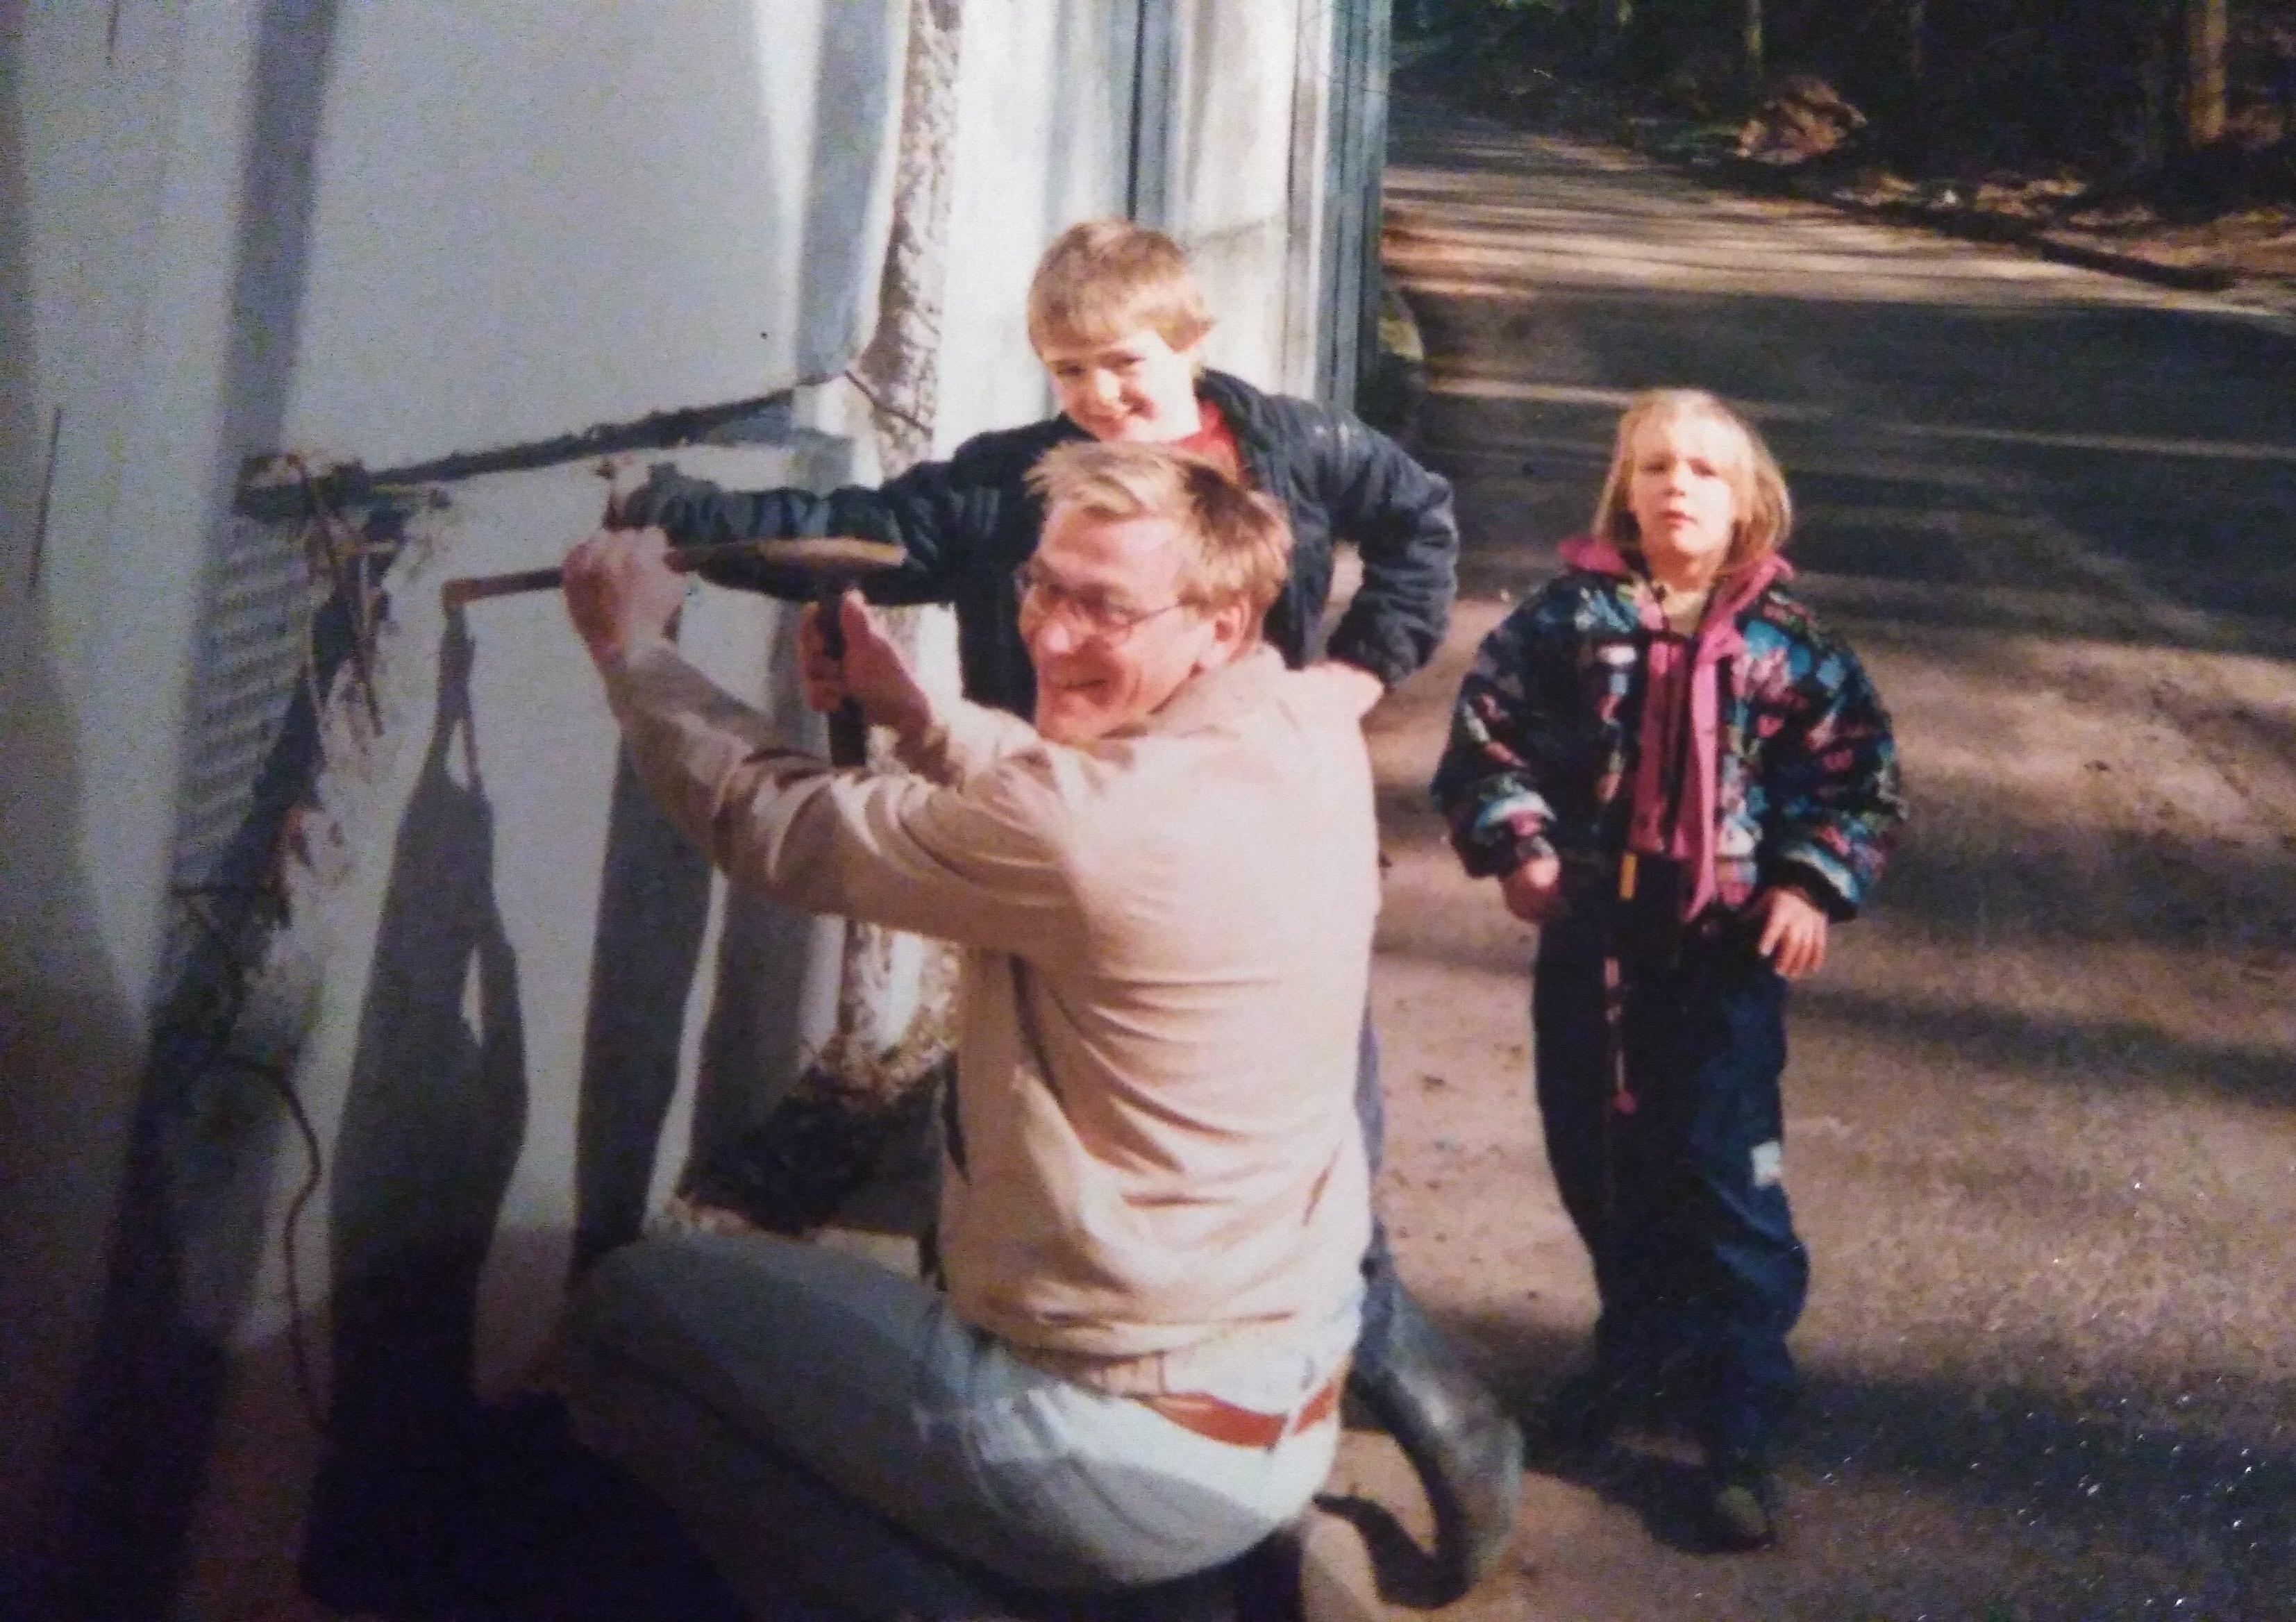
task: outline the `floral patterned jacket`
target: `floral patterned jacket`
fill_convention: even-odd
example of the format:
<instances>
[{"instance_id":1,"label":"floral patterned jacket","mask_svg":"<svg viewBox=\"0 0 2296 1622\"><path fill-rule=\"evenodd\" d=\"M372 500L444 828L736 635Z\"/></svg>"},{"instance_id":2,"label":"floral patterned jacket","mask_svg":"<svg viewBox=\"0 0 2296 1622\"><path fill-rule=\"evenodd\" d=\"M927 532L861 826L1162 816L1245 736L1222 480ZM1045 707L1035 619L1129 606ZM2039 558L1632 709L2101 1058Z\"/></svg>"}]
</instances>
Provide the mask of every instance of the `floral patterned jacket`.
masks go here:
<instances>
[{"instance_id":1,"label":"floral patterned jacket","mask_svg":"<svg viewBox=\"0 0 2296 1622\"><path fill-rule=\"evenodd\" d=\"M1498 877L1546 853L1561 856L1570 890L1608 882L1626 840L1644 682L1645 627L1655 618L1648 581L1629 571L1572 566L1521 604L1486 638L1463 686L1431 792L1470 874ZM1774 580L1754 594L1736 616L1742 646L1720 665L1714 874L1717 905L1736 912L1767 884L1792 881L1837 920L1853 916L1870 895L1905 813L1890 724L1875 690L1854 655Z\"/></svg>"}]
</instances>

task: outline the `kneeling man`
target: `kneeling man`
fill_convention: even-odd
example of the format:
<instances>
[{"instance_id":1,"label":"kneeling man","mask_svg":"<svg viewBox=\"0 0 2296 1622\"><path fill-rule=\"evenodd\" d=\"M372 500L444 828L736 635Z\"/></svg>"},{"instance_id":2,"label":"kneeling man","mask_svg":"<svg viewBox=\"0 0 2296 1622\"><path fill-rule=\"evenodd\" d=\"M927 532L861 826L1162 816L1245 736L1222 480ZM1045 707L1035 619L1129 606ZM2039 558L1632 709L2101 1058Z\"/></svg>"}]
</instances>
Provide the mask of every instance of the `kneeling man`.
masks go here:
<instances>
[{"instance_id":1,"label":"kneeling man","mask_svg":"<svg viewBox=\"0 0 2296 1622\"><path fill-rule=\"evenodd\" d=\"M569 558L566 591L644 782L731 879L792 904L952 940L963 948L957 1081L947 1111L939 1234L946 1294L841 1254L762 1236L695 1236L638 1243L600 1263L574 1308L568 1350L582 1434L673 1503L745 1595L819 1571L821 1528L866 1506L933 1549L1038 1589L1151 1584L1226 1562L1297 1515L1325 1477L1337 1443L1336 1397L1357 1333L1369 1188L1352 1094L1378 886L1372 784L1356 710L1332 685L1288 670L1258 630L1287 572L1290 536L1280 510L1212 466L1160 446L1086 443L1051 450L1032 476L1048 510L1041 544L1013 581L1036 686L1034 725L972 703L932 707L854 601L842 666L809 671L817 700L840 686L895 733L906 773L840 771L777 745L760 719L683 662L664 635L684 592L655 533L597 537Z\"/></svg>"}]
</instances>

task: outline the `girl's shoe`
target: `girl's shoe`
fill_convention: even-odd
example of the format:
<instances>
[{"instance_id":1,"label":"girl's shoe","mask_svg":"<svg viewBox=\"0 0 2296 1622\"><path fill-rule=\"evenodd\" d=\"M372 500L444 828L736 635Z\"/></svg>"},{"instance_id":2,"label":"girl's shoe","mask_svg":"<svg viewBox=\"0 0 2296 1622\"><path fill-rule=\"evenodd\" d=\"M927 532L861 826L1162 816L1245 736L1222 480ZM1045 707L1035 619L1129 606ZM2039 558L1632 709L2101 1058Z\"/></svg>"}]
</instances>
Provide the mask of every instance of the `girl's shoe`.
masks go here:
<instances>
[{"instance_id":1,"label":"girl's shoe","mask_svg":"<svg viewBox=\"0 0 2296 1622\"><path fill-rule=\"evenodd\" d=\"M1744 1457L1722 1460L1709 1466L1707 1510L1714 1535L1723 1548L1732 1551L1750 1551L1772 1544L1777 1537L1778 1495L1775 1479L1760 1461Z\"/></svg>"}]
</instances>

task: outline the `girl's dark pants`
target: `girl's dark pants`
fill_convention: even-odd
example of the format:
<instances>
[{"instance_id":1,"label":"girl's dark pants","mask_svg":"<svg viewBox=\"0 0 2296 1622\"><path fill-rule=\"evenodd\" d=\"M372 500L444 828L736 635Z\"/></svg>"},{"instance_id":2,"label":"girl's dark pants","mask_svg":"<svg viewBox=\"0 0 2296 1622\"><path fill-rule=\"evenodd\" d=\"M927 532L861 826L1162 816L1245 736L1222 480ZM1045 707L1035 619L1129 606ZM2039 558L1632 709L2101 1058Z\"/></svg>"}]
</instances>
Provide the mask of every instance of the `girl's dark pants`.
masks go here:
<instances>
[{"instance_id":1,"label":"girl's dark pants","mask_svg":"<svg viewBox=\"0 0 2296 1622\"><path fill-rule=\"evenodd\" d=\"M1537 1093L1554 1176L1592 1260L1601 1304L1596 1345L1600 1373L1623 1389L1645 1390L1683 1380L1709 1457L1760 1459L1795 1386L1786 1340L1805 1300L1808 1266L1779 1176L1784 982L1738 934L1686 938L1672 966L1627 966L1623 1032L1632 1113L1614 1107L1601 943L1578 938L1565 922L1545 931L1532 995Z\"/></svg>"}]
</instances>

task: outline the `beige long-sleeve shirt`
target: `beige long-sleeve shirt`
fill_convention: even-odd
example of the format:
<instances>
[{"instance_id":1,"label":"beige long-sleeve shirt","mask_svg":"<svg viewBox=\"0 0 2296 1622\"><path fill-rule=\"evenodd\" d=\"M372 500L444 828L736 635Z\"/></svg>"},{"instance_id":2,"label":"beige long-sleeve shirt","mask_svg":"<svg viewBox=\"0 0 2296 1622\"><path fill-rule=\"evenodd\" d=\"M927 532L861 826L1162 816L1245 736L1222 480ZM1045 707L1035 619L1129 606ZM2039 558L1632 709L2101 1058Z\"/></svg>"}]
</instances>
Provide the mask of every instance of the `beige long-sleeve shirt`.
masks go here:
<instances>
[{"instance_id":1,"label":"beige long-sleeve shirt","mask_svg":"<svg viewBox=\"0 0 2296 1622\"><path fill-rule=\"evenodd\" d=\"M1354 1290L1368 1233L1368 1179L1352 1095L1378 882L1371 778L1355 712L1264 648L1194 678L1140 728L1078 749L1054 745L1001 711L955 705L899 773L840 772L774 743L760 717L717 689L664 643L648 644L608 672L608 690L640 774L673 817L734 880L792 904L949 939L963 947L955 1135L945 1169L939 1243L952 1304L969 1323L1111 1387L1181 1385L1188 1350L1283 1344L1328 1320Z\"/></svg>"}]
</instances>

